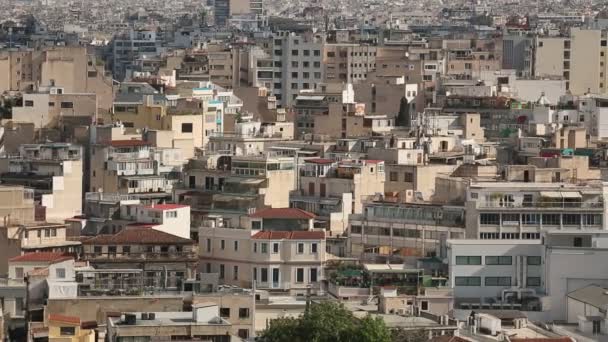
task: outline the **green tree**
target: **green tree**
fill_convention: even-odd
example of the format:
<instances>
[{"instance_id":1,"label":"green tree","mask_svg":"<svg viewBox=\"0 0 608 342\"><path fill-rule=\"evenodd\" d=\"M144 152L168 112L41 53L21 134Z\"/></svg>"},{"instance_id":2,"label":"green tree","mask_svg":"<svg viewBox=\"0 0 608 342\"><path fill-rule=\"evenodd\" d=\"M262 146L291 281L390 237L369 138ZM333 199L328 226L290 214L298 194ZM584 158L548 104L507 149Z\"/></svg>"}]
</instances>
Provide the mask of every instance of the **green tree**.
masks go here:
<instances>
[{"instance_id":1,"label":"green tree","mask_svg":"<svg viewBox=\"0 0 608 342\"><path fill-rule=\"evenodd\" d=\"M342 305L332 302L324 302L319 304L312 305L306 313L297 318L281 318L271 321L269 328L264 331L260 337L262 341L269 342L364 342L388 342L392 340L391 334L381 318L368 316L361 319L357 318Z\"/></svg>"},{"instance_id":2,"label":"green tree","mask_svg":"<svg viewBox=\"0 0 608 342\"><path fill-rule=\"evenodd\" d=\"M410 112L410 106L406 97L405 96L401 98L399 110L398 115L396 119L396 126L409 127L411 126L411 120L409 110Z\"/></svg>"}]
</instances>

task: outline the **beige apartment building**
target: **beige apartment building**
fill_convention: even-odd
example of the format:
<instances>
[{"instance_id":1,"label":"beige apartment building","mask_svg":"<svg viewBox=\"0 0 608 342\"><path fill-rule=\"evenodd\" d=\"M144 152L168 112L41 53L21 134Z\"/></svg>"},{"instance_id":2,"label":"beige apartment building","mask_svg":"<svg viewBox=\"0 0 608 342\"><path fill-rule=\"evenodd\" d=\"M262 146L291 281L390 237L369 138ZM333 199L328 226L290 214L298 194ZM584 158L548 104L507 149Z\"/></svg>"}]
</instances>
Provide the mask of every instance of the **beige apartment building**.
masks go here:
<instances>
[{"instance_id":1,"label":"beige apartment building","mask_svg":"<svg viewBox=\"0 0 608 342\"><path fill-rule=\"evenodd\" d=\"M33 123L36 128L60 128L67 117L80 117L84 122L89 124L97 122L98 106L98 96L94 93L64 93L63 88L52 87L47 90L42 90L37 93L27 93L23 94L23 105L19 107L13 107L13 121L22 122Z\"/></svg>"},{"instance_id":2,"label":"beige apartment building","mask_svg":"<svg viewBox=\"0 0 608 342\"><path fill-rule=\"evenodd\" d=\"M52 222L62 222L67 218L82 214L83 166L82 148L76 145L61 143L49 143L47 144L30 144L21 146L19 156L10 156L0 159L0 178L4 184L22 185L34 189L34 199L38 207L40 219Z\"/></svg>"},{"instance_id":3,"label":"beige apartment building","mask_svg":"<svg viewBox=\"0 0 608 342\"><path fill-rule=\"evenodd\" d=\"M98 98L97 104L98 108L108 111L112 108L113 92L113 87L111 78L106 77L103 65L99 65L93 56L88 55L85 47L53 47L40 50L29 50L3 51L0 55L0 91L37 91L39 86L62 87L65 93L77 94L79 93L96 94Z\"/></svg>"},{"instance_id":4,"label":"beige apartment building","mask_svg":"<svg viewBox=\"0 0 608 342\"><path fill-rule=\"evenodd\" d=\"M229 228L210 228L202 227L199 233L201 266L203 273L217 273L221 283L243 287L251 287L255 280L256 288L304 295L309 285L316 294L322 291L321 282L324 278L323 267L326 260L326 246L325 233L321 231L265 231Z\"/></svg>"},{"instance_id":5,"label":"beige apartment building","mask_svg":"<svg viewBox=\"0 0 608 342\"><path fill-rule=\"evenodd\" d=\"M540 37L536 39L536 51L534 67L534 75L538 77L563 77L566 81L566 89L570 90L573 95L581 95L587 93L606 93L608 84L607 65L607 56L606 37L601 30L592 30L576 28L572 28L569 37Z\"/></svg>"},{"instance_id":6,"label":"beige apartment building","mask_svg":"<svg viewBox=\"0 0 608 342\"><path fill-rule=\"evenodd\" d=\"M323 65L325 69L325 82L330 83L356 83L366 79L368 73L376 68L376 64L375 60L377 47L369 45L349 44L324 44Z\"/></svg>"}]
</instances>

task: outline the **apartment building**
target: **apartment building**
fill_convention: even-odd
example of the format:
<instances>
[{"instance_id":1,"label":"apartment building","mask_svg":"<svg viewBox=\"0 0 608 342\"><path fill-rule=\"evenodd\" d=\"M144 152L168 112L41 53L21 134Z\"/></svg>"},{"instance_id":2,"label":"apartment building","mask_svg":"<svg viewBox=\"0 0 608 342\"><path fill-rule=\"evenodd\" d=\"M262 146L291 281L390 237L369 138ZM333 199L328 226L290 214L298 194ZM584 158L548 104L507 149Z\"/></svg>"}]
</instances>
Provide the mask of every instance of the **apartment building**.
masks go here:
<instances>
[{"instance_id":1,"label":"apartment building","mask_svg":"<svg viewBox=\"0 0 608 342\"><path fill-rule=\"evenodd\" d=\"M240 156L210 155L191 160L185 169L181 186L174 189L174 202L188 204L191 208L193 225L199 224L204 217L210 214L217 214L222 215L227 219L239 220L240 215L251 213L266 207L281 208L289 207L289 193L296 187L295 157L281 156L275 153L270 153L258 156Z\"/></svg>"},{"instance_id":2,"label":"apartment building","mask_svg":"<svg viewBox=\"0 0 608 342\"><path fill-rule=\"evenodd\" d=\"M534 74L541 77L546 76L552 76L563 77L567 82L565 88L575 95L581 95L587 93L605 93L607 85L606 80L606 36L599 30L572 28L569 37L537 37L536 42ZM580 49L586 49L584 53Z\"/></svg>"},{"instance_id":3,"label":"apartment building","mask_svg":"<svg viewBox=\"0 0 608 342\"><path fill-rule=\"evenodd\" d=\"M259 66L265 69L253 73L256 77L255 85L264 86L268 89L272 89L272 94L280 105L284 107L290 107L301 90L314 90L316 84L323 81L324 70L322 66L323 58L324 37L310 32L299 34L293 32L279 31L273 36L271 53L272 59L271 64L268 58L262 56ZM256 63L253 68L258 68Z\"/></svg>"},{"instance_id":4,"label":"apartment building","mask_svg":"<svg viewBox=\"0 0 608 342\"><path fill-rule=\"evenodd\" d=\"M182 159L178 149L172 149L152 148L149 143L140 139L120 140L104 140L101 136L91 147L90 189L96 192L101 189L106 192L137 195L150 201L156 201L169 198L174 184L178 182L178 174L181 170Z\"/></svg>"},{"instance_id":5,"label":"apartment building","mask_svg":"<svg viewBox=\"0 0 608 342\"><path fill-rule=\"evenodd\" d=\"M191 240L157 230L144 227L131 227L122 230L115 234L100 235L82 240L82 259L89 262L93 266L97 268L111 269L138 268L142 269L146 280L146 285L155 289L174 288L180 288L185 280L194 279L197 262L195 242Z\"/></svg>"},{"instance_id":6,"label":"apartment building","mask_svg":"<svg viewBox=\"0 0 608 342\"><path fill-rule=\"evenodd\" d=\"M323 64L325 76L324 81L328 83L357 83L367 78L367 73L376 68L376 63L375 58L378 47L370 45L350 44L339 43L339 44L324 44Z\"/></svg>"},{"instance_id":7,"label":"apartment building","mask_svg":"<svg viewBox=\"0 0 608 342\"><path fill-rule=\"evenodd\" d=\"M319 198L313 205L307 204L306 198L300 198L296 195L292 201L292 206L315 213L315 208L320 214L325 215L334 210L341 213L345 209L352 208L352 213L362 213L364 199L368 196L383 192L385 179L384 161L376 160L346 160L335 162L330 160L313 158L305 161L299 177L299 187L297 195L312 198ZM325 212L319 204L326 198L344 200L343 194L352 194L352 203L342 203L343 209L334 206L334 209L326 208Z\"/></svg>"},{"instance_id":8,"label":"apartment building","mask_svg":"<svg viewBox=\"0 0 608 342\"><path fill-rule=\"evenodd\" d=\"M528 77L533 75L532 71L534 62L534 38L523 34L516 34L507 34L502 37L502 69L512 69L516 70L518 75Z\"/></svg>"},{"instance_id":9,"label":"apartment building","mask_svg":"<svg viewBox=\"0 0 608 342\"><path fill-rule=\"evenodd\" d=\"M316 294L322 291L321 284L323 277L323 266L326 260L326 240L324 231L304 231L300 230L286 231L262 231L255 229L219 228L210 228L202 227L199 233L200 239L200 247L201 267L205 273L218 273L220 282L224 284L251 287L254 281L256 289L264 289L302 295L306 293L307 286L311 287Z\"/></svg>"},{"instance_id":10,"label":"apartment building","mask_svg":"<svg viewBox=\"0 0 608 342\"><path fill-rule=\"evenodd\" d=\"M237 156L258 156L266 151L278 142L287 141L294 138L294 124L290 122L280 121L272 123L265 123L258 121L252 121L245 119L244 121L235 123L234 132L215 132L210 135L207 150L212 153L218 153Z\"/></svg>"},{"instance_id":11,"label":"apartment building","mask_svg":"<svg viewBox=\"0 0 608 342\"><path fill-rule=\"evenodd\" d=\"M0 80L0 90L5 91L38 91L40 87L57 87L67 94L97 94L97 107L107 111L112 107L113 87L111 79L106 76L103 65L97 62L96 58L88 53L86 47L66 46L55 46L36 50L30 49L3 51L0 55L0 72L3 76Z\"/></svg>"},{"instance_id":12,"label":"apartment building","mask_svg":"<svg viewBox=\"0 0 608 342\"><path fill-rule=\"evenodd\" d=\"M97 326L96 322L89 322L83 321L77 316L67 316L55 314L50 314L47 319L48 323L48 337L49 341L89 342L95 342L96 333L95 329Z\"/></svg>"},{"instance_id":13,"label":"apartment building","mask_svg":"<svg viewBox=\"0 0 608 342\"><path fill-rule=\"evenodd\" d=\"M174 204L152 204L148 205L126 205L121 208L121 218L134 221L135 222L127 225L132 226L147 227L186 239L190 239L190 222L191 218L190 211L190 207L186 205Z\"/></svg>"},{"instance_id":14,"label":"apartment building","mask_svg":"<svg viewBox=\"0 0 608 342\"><path fill-rule=\"evenodd\" d=\"M115 78L121 80L130 78L136 70L135 65L136 60L142 58L150 58L159 56L163 50L161 37L158 37L156 31L136 30L131 29L127 32L114 38L112 42L112 53L113 57L112 64L112 72Z\"/></svg>"},{"instance_id":15,"label":"apartment building","mask_svg":"<svg viewBox=\"0 0 608 342\"><path fill-rule=\"evenodd\" d=\"M308 92L298 95L293 103L293 109L295 113L295 123L296 137L300 138L304 138L306 134L310 134L314 132L315 125L314 118L318 115L328 115L330 104L336 103L341 104L354 96L352 89L347 84L346 88L343 84L335 84L329 83L319 85L318 90Z\"/></svg>"},{"instance_id":16,"label":"apartment building","mask_svg":"<svg viewBox=\"0 0 608 342\"><path fill-rule=\"evenodd\" d=\"M34 190L21 186L0 185L0 216L4 219L6 219L4 226L12 224L28 224L35 221L35 195Z\"/></svg>"},{"instance_id":17,"label":"apartment building","mask_svg":"<svg viewBox=\"0 0 608 342\"><path fill-rule=\"evenodd\" d=\"M200 304L193 308L192 312L171 312L167 311L155 312L126 312L114 316L110 314L107 318L108 342L121 342L134 337L148 337L153 336L170 340L176 340L181 339L185 336L194 336L217 342L228 342L234 339L231 335L232 327L228 321L220 317L220 307L215 304Z\"/></svg>"},{"instance_id":18,"label":"apartment building","mask_svg":"<svg viewBox=\"0 0 608 342\"><path fill-rule=\"evenodd\" d=\"M0 159L0 179L3 184L20 185L29 187L34 189L34 199L38 207L40 219L52 222L63 222L64 219L82 214L83 160L83 155L81 146L63 143L48 143L46 144L27 144L20 147L19 155L14 157L10 156Z\"/></svg>"},{"instance_id":19,"label":"apartment building","mask_svg":"<svg viewBox=\"0 0 608 342\"><path fill-rule=\"evenodd\" d=\"M463 238L465 232L464 225L465 213L462 207L420 203L402 203L398 198L386 196L371 196L364 202L362 213L350 215L348 232L349 240L348 255L361 257L372 256L408 256L413 255L424 256L435 253L440 254L440 246L443 240Z\"/></svg>"},{"instance_id":20,"label":"apartment building","mask_svg":"<svg viewBox=\"0 0 608 342\"><path fill-rule=\"evenodd\" d=\"M36 93L29 93L23 94L23 105L18 107L13 108L13 120L33 123L37 129L46 128L62 128L69 119L79 120L84 123L89 124L97 122L98 116L98 98L96 93L68 93L64 92L64 88L50 87L47 89L41 89Z\"/></svg>"},{"instance_id":21,"label":"apartment building","mask_svg":"<svg viewBox=\"0 0 608 342\"><path fill-rule=\"evenodd\" d=\"M450 284L454 291L455 307L460 308L493 308L509 303L516 304L514 308L525 311L542 311L541 299L544 295L546 276L544 268L547 263L544 255L543 246L540 240L485 240L466 240L450 240L447 247L449 264Z\"/></svg>"},{"instance_id":22,"label":"apartment building","mask_svg":"<svg viewBox=\"0 0 608 342\"><path fill-rule=\"evenodd\" d=\"M542 231L553 229L565 229L594 230L603 229L604 225L603 220L605 209L603 194L603 188L601 184L590 183L586 186L564 183L489 182L474 182L466 189L466 238L493 239L539 239Z\"/></svg>"},{"instance_id":23,"label":"apartment building","mask_svg":"<svg viewBox=\"0 0 608 342\"><path fill-rule=\"evenodd\" d=\"M206 303L213 303L219 305L220 309L220 317L224 319L232 324L232 335L237 336L244 339L253 337L255 330L255 295L252 290L228 287L222 287L217 292L203 293L198 293L193 296L193 307Z\"/></svg>"},{"instance_id":24,"label":"apartment building","mask_svg":"<svg viewBox=\"0 0 608 342\"><path fill-rule=\"evenodd\" d=\"M503 46L498 46L494 39L488 39L470 40L443 40L443 47L448 50L446 65L446 75L454 76L459 79L479 79L483 72L500 70L502 67L502 53L500 49ZM425 70L440 70L432 64L425 64Z\"/></svg>"}]
</instances>

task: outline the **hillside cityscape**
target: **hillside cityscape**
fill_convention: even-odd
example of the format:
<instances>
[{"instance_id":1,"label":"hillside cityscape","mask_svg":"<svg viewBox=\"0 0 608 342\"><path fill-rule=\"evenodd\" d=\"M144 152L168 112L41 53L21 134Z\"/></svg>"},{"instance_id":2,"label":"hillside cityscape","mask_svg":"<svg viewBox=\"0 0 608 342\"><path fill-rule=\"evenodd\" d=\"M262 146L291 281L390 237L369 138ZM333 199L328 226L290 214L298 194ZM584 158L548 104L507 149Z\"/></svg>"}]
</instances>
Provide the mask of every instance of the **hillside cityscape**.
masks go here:
<instances>
[{"instance_id":1,"label":"hillside cityscape","mask_svg":"<svg viewBox=\"0 0 608 342\"><path fill-rule=\"evenodd\" d=\"M0 0L0 341L15 342L563 342L608 342L608 2L586 0L491 1L487 0L286 0L100 0Z\"/></svg>"}]
</instances>

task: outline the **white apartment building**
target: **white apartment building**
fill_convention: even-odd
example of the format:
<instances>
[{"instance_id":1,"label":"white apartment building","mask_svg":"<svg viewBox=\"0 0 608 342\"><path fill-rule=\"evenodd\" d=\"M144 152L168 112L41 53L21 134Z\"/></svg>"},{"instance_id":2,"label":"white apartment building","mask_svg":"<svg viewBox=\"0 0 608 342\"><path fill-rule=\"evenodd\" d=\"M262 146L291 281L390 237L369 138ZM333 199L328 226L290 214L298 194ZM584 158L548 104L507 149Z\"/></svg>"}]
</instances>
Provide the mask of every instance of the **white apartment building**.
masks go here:
<instances>
[{"instance_id":1,"label":"white apartment building","mask_svg":"<svg viewBox=\"0 0 608 342\"><path fill-rule=\"evenodd\" d=\"M598 182L583 186L567 183L557 183L503 182L479 182L470 184L466 191L466 236L470 238L491 239L539 239L542 231L554 229L567 229L590 230L605 229L604 218L606 210L604 197L606 186ZM524 174L531 171L523 170Z\"/></svg>"},{"instance_id":2,"label":"white apartment building","mask_svg":"<svg viewBox=\"0 0 608 342\"><path fill-rule=\"evenodd\" d=\"M128 220L135 221L135 223L130 225L142 227L144 226L187 239L190 239L190 221L191 223L190 208L188 205L174 204L159 204L143 205L137 204L131 205L120 206L121 218Z\"/></svg>"},{"instance_id":3,"label":"white apartment building","mask_svg":"<svg viewBox=\"0 0 608 342\"><path fill-rule=\"evenodd\" d=\"M326 260L326 243L324 231L265 231L230 228L201 228L199 233L200 239L200 266L204 273L217 273L221 283L246 287L252 287L254 281L256 288L296 294L305 294L307 287L311 287L316 294L322 291L321 282L324 278L323 267Z\"/></svg>"}]
</instances>

